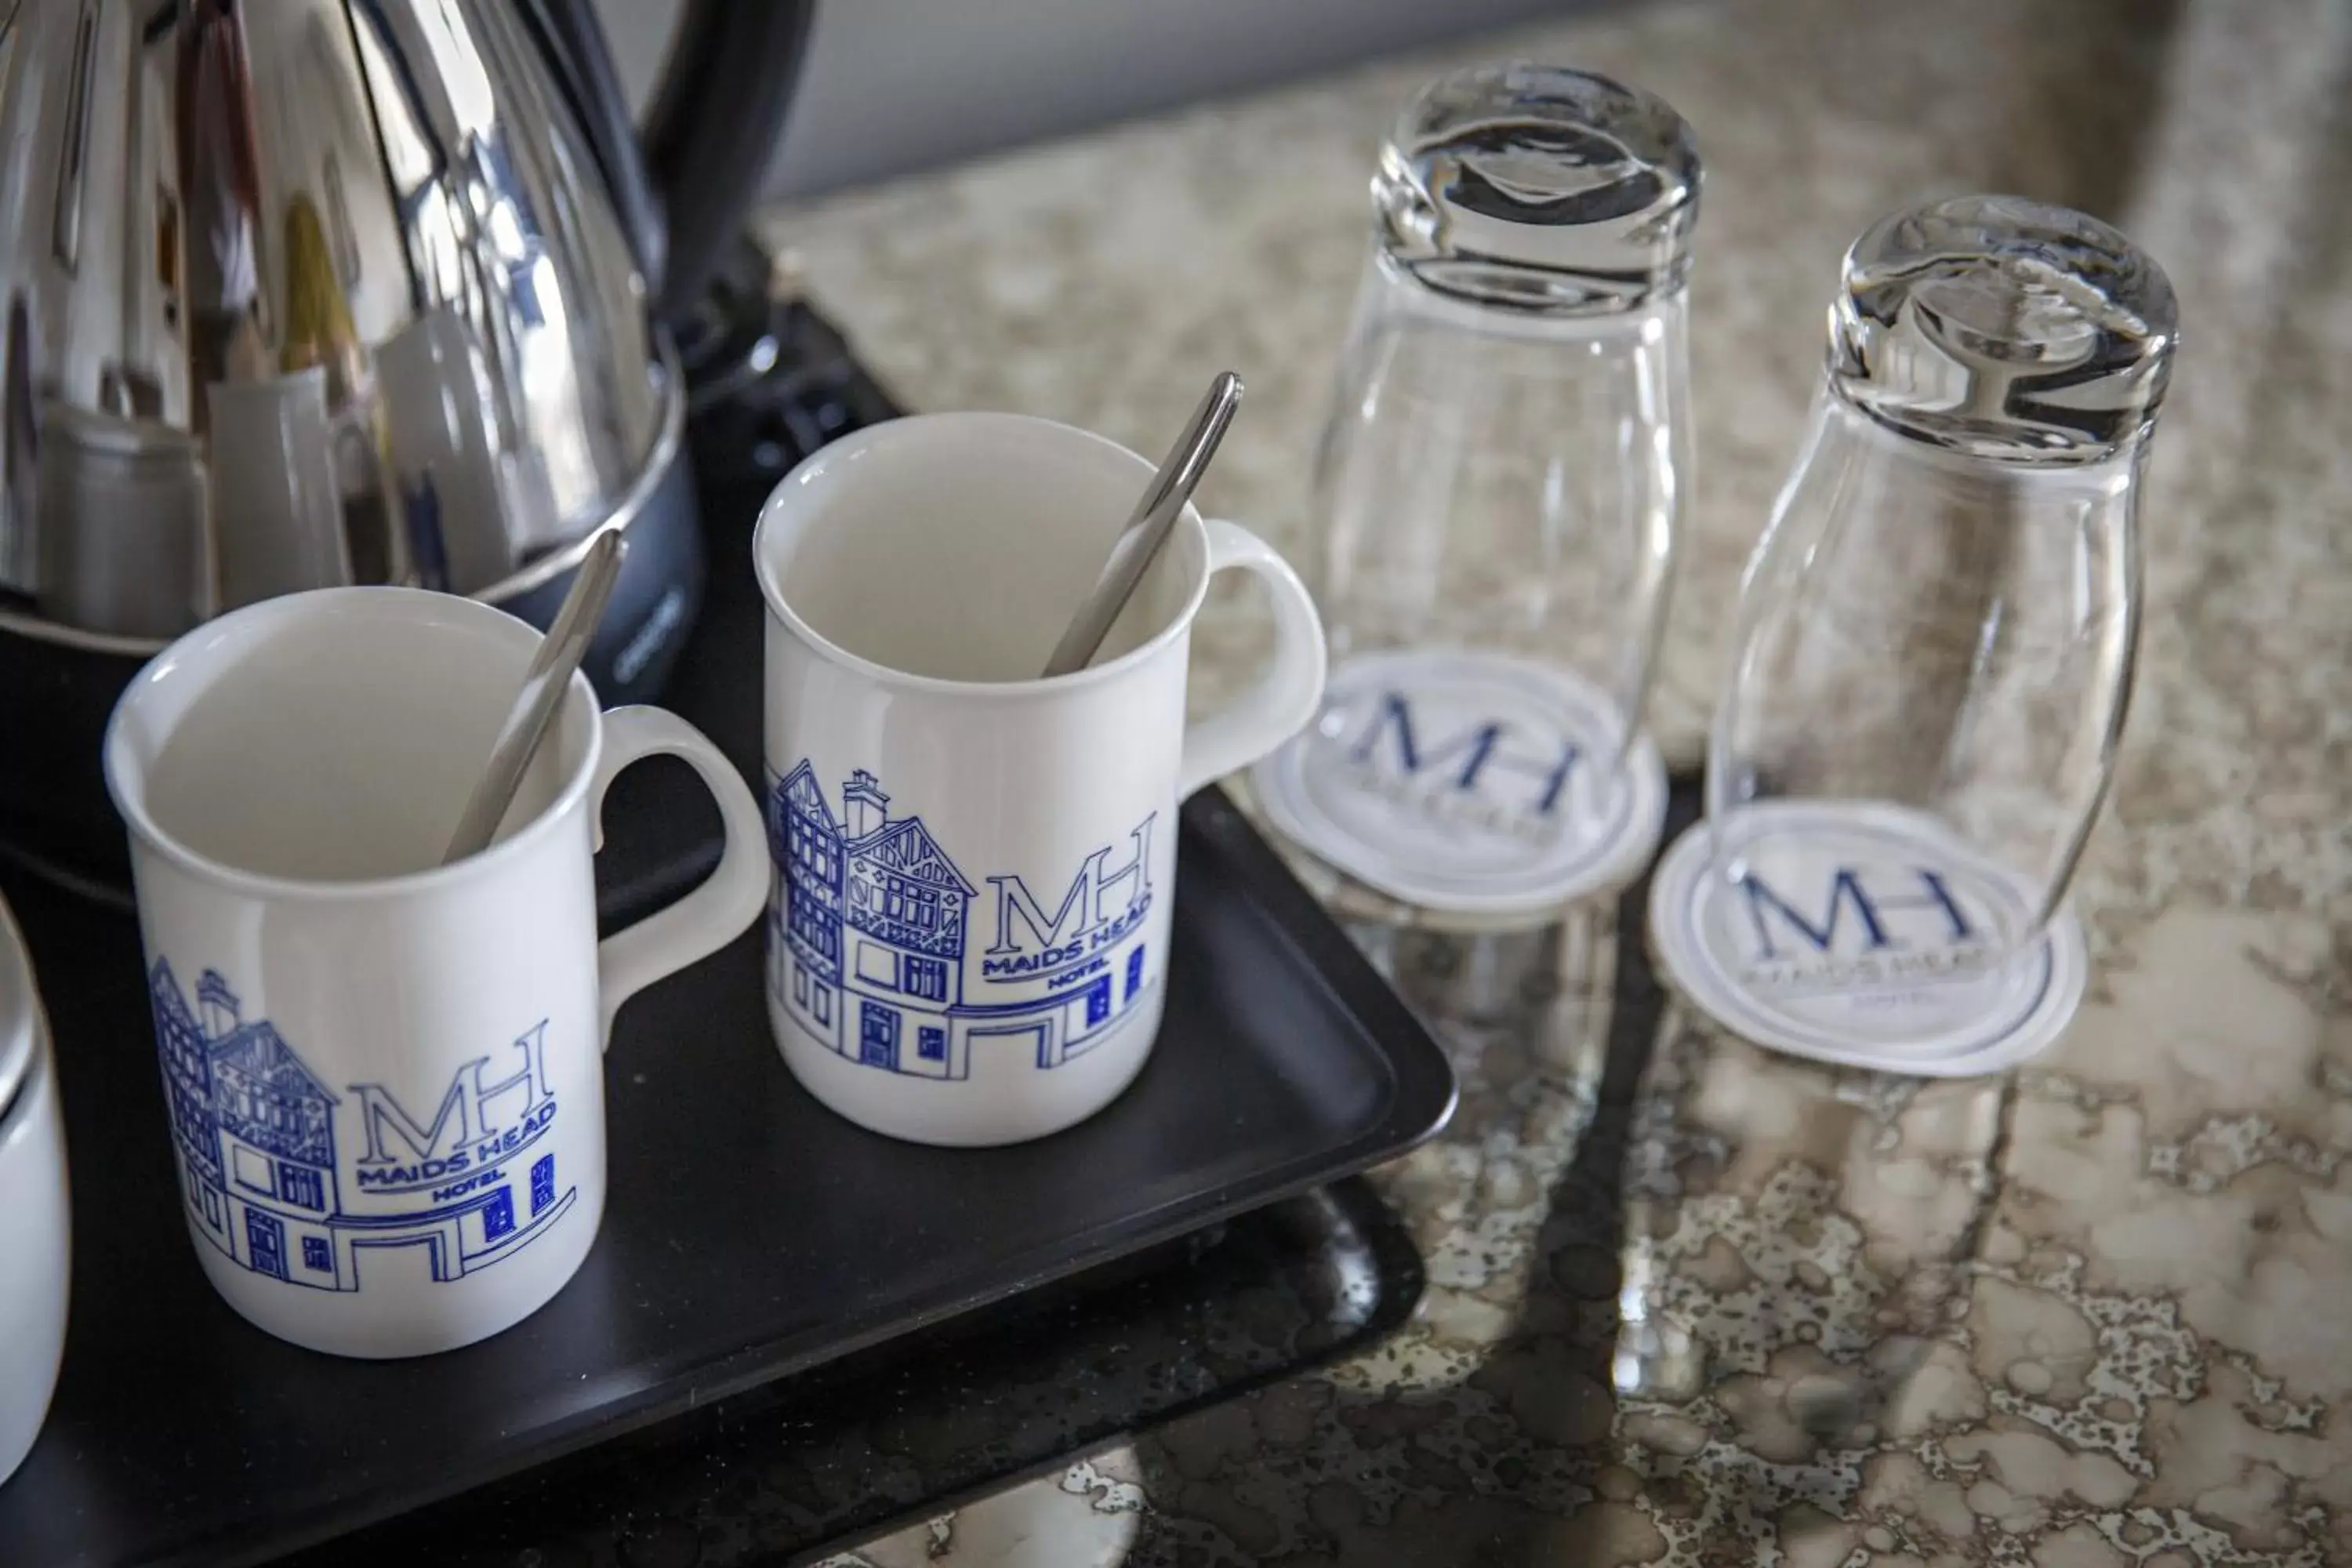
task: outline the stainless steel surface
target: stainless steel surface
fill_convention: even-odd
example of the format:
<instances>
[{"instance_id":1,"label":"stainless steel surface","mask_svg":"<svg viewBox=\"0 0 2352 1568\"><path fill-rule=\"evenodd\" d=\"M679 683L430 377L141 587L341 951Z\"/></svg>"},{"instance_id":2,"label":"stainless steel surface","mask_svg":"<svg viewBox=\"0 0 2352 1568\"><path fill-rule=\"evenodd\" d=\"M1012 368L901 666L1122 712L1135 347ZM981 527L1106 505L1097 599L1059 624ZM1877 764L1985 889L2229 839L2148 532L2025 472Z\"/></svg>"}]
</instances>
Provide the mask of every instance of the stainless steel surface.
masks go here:
<instances>
[{"instance_id":1,"label":"stainless steel surface","mask_svg":"<svg viewBox=\"0 0 2352 1568\"><path fill-rule=\"evenodd\" d=\"M575 568L602 532L617 531L626 534L673 466L682 460L686 409L682 378L667 338L656 330L656 382L659 418L655 443L639 474L598 528L569 544L534 558L528 565L468 596L504 606ZM0 592L0 637L13 637L89 653L114 655L142 660L160 651L177 634L123 631L43 617L23 608L12 608L10 597ZM198 442L182 437L193 470L194 500L198 525L203 521L204 482ZM209 575L192 567L194 580L186 591L191 604L198 604L197 592L209 593ZM148 591L170 595L174 585L167 574L149 573ZM173 606L171 621L184 629L190 615L185 606ZM89 552L100 561L114 558L100 545ZM206 608L194 616L199 620L214 613Z\"/></svg>"},{"instance_id":2,"label":"stainless steel surface","mask_svg":"<svg viewBox=\"0 0 2352 1568\"><path fill-rule=\"evenodd\" d=\"M138 7L123 0L19 0L0 28L0 599L12 630L157 640L247 599L317 581L403 581L492 597L610 521L653 464L675 394L661 374L638 271L587 142L515 8L498 0L199 0ZM89 531L168 536L87 504L132 469L142 482L182 484L193 453L201 505L194 539L150 551Z\"/></svg>"},{"instance_id":3,"label":"stainless steel surface","mask_svg":"<svg viewBox=\"0 0 2352 1568\"><path fill-rule=\"evenodd\" d=\"M1130 520L1116 541L1099 576L1050 657L1042 675L1046 679L1071 673L1087 667L1169 536L1210 463L1242 399L1244 385L1235 373L1221 372L1154 476Z\"/></svg>"},{"instance_id":4,"label":"stainless steel surface","mask_svg":"<svg viewBox=\"0 0 2352 1568\"><path fill-rule=\"evenodd\" d=\"M550 629L543 637L495 742L483 776L464 810L444 858L444 864L462 859L488 848L513 800L527 767L538 751L572 674L579 669L612 595L627 546L620 531L607 531L595 536Z\"/></svg>"}]
</instances>

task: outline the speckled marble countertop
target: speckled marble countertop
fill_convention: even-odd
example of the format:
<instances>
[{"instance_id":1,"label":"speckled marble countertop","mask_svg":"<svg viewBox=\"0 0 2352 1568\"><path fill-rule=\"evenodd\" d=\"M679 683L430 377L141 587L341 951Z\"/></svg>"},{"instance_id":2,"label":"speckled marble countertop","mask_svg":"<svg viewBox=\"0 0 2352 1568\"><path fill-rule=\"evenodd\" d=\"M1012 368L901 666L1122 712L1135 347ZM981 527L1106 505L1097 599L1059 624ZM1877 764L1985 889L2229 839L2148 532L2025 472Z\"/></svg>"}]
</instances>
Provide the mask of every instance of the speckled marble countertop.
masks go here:
<instances>
[{"instance_id":1,"label":"speckled marble countertop","mask_svg":"<svg viewBox=\"0 0 2352 1568\"><path fill-rule=\"evenodd\" d=\"M1381 1176L1428 1258L1433 1283L1416 1322L1384 1351L1217 1410L849 1557L843 1563L2036 1563L2043 1566L2352 1561L2352 11L2326 0L2188 4L1785 0L1769 9L1719 2L1618 12L780 214L774 227L870 363L918 407L1009 407L1075 421L1154 452L1213 370L1239 367L1252 393L1205 499L1286 544L1303 530L1307 462L1365 244L1364 182L1381 126L1421 80L1458 61L1517 54L1604 69L1660 91L1695 123L1709 168L1693 310L1698 470L1658 729L1674 754L1696 755L1739 569L1794 446L1820 355L1821 314L1843 244L1882 210L1927 195L2009 188L2117 220L2171 271L2188 334L2151 479L2142 675L2115 795L2075 888L2097 970L2090 999L2056 1050L2011 1079L1935 1084L1828 1072L1761 1054L1670 1011L1632 1097L1617 1244L1602 1248L1575 1216L1576 1161L1596 1094L1588 1016L1538 1008L1531 1034L1449 1026L1465 1100L1449 1134ZM1218 605L1202 627L1199 683L1213 691L1255 649L1246 607Z\"/></svg>"}]
</instances>

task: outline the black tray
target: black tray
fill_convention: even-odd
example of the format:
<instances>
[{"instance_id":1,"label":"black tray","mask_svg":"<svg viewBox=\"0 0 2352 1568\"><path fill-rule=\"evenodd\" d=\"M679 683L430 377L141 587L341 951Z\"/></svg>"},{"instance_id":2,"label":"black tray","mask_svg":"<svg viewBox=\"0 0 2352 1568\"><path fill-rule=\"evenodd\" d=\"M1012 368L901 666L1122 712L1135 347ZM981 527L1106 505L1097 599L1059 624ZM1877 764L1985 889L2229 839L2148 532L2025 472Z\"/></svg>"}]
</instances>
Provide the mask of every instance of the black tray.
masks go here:
<instances>
[{"instance_id":1,"label":"black tray","mask_svg":"<svg viewBox=\"0 0 2352 1568\"><path fill-rule=\"evenodd\" d=\"M179 1216L133 921L14 873L0 878L25 926L59 1047L75 1206L75 1283L66 1365L47 1429L21 1472L0 1490L0 1565L260 1561L376 1523L1099 1265L1391 1157L1435 1132L1452 1110L1454 1079L1439 1048L1223 795L1212 788L1183 809L1168 1011L1160 1045L1131 1090L1087 1124L1030 1145L977 1152L926 1149L869 1134L824 1110L789 1077L768 1035L757 931L624 1008L608 1062L612 1190L601 1238L572 1283L536 1316L480 1346L406 1363L345 1362L283 1345L237 1319L205 1282ZM649 764L625 774L609 805L599 896L609 918L666 897L708 867L715 814L677 771ZM707 616L683 658L672 700L751 773L757 763L760 610L740 571L716 574Z\"/></svg>"},{"instance_id":2,"label":"black tray","mask_svg":"<svg viewBox=\"0 0 2352 1568\"><path fill-rule=\"evenodd\" d=\"M1305 1193L814 1371L775 1383L289 1559L282 1568L772 1568L793 1554L935 1516L957 1502L1067 1465L1071 1456L1376 1346L1408 1320L1425 1284L1422 1263L1401 1223L1360 1176Z\"/></svg>"}]
</instances>

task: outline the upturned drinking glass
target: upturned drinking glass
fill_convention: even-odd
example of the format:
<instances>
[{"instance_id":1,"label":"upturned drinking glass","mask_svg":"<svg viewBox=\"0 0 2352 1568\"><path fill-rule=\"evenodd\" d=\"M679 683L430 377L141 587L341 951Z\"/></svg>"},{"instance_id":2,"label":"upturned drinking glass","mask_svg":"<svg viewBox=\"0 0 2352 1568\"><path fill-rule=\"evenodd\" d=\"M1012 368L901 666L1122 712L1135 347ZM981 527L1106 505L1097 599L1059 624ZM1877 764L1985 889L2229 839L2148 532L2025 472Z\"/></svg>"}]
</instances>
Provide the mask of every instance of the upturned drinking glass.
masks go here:
<instances>
[{"instance_id":1,"label":"upturned drinking glass","mask_svg":"<svg viewBox=\"0 0 2352 1568\"><path fill-rule=\"evenodd\" d=\"M1405 923L1488 926L1542 921L1576 893L1634 874L1654 839L1654 802L1628 768L1656 763L1639 734L1667 605L1678 512L1688 487L1685 301L1701 171L1688 127L1650 94L1580 71L1513 63L1465 70L1434 82L1395 121L1372 183L1373 242L1316 468L1312 536L1304 562L1328 627L1335 679L1288 810L1269 806L1278 827L1391 900L1381 911ZM1333 834L1293 831L1298 816L1316 815ZM1470 655L1444 669L1394 659Z\"/></svg>"},{"instance_id":2,"label":"upturned drinking glass","mask_svg":"<svg viewBox=\"0 0 2352 1568\"><path fill-rule=\"evenodd\" d=\"M1827 364L1805 438L1744 582L1733 669L1713 724L1706 787L1713 870L1739 883L1762 950L1895 954L1936 946L1959 972L2000 962L2042 935L2059 910L2110 781L2129 698L2140 605L2138 520L2148 446L2177 342L2176 302L2163 271L2118 231L2081 213L2012 197L1970 196L1920 206L1881 220L1853 245L1830 312ZM1752 853L1795 821L1829 835L1802 899L1761 879ZM1873 837L1927 850L1864 875L1853 850ZM1980 868L1973 894L1950 867Z\"/></svg>"}]
</instances>

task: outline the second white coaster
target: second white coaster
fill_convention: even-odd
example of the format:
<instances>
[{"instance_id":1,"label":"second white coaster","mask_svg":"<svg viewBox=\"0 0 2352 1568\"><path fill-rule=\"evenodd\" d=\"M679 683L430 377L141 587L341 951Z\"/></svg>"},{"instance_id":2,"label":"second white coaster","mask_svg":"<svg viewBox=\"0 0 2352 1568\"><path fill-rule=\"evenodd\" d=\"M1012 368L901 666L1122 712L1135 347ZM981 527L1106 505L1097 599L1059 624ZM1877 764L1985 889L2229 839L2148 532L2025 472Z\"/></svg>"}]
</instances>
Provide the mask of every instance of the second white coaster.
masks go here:
<instances>
[{"instance_id":1,"label":"second white coaster","mask_svg":"<svg viewBox=\"0 0 2352 1568\"><path fill-rule=\"evenodd\" d=\"M1703 822L1684 834L1663 858L1652 886L1647 919L1654 954L1665 975L1692 1004L1730 1032L1772 1049L1840 1065L1927 1076L1961 1077L1997 1072L2037 1055L2057 1038L2078 1007L2087 975L2083 933L2071 910L2062 910L2037 938L2009 952L2033 920L2032 901L2019 879L1922 812L1871 802L1781 801L1745 807L1727 822Z\"/></svg>"}]
</instances>

